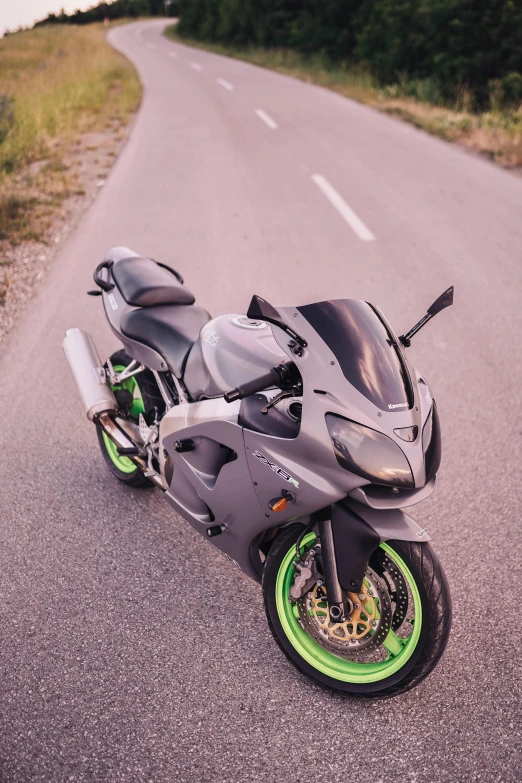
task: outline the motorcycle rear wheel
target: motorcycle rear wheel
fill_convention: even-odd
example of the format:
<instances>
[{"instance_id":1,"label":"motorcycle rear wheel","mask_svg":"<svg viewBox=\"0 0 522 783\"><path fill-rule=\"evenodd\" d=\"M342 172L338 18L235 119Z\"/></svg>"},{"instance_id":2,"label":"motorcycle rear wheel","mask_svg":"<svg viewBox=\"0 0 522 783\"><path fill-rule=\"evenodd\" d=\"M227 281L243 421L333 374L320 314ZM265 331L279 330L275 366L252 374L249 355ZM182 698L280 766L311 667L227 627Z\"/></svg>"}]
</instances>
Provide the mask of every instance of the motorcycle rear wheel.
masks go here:
<instances>
[{"instance_id":1,"label":"motorcycle rear wheel","mask_svg":"<svg viewBox=\"0 0 522 783\"><path fill-rule=\"evenodd\" d=\"M263 574L263 591L266 615L274 638L286 656L298 670L313 680L337 692L357 698L387 698L401 694L415 687L430 674L442 656L449 638L452 610L448 583L439 560L430 545L392 540L382 543L370 560L365 581L372 580L389 591L385 601L380 602L382 611L391 604L395 619L380 649L380 661L370 654L366 658L361 644L361 656L337 654L313 637L296 604L289 601L289 591L294 581L296 552L295 546L303 526L295 523L282 530L268 553ZM307 534L301 543L302 554L318 543L314 532ZM308 594L308 612L318 605L312 594L314 586ZM406 611L401 593L405 591L397 585L407 585ZM375 603L379 615L379 599ZM383 576L374 576L381 570ZM338 648L343 646L335 639Z\"/></svg>"},{"instance_id":2,"label":"motorcycle rear wheel","mask_svg":"<svg viewBox=\"0 0 522 783\"><path fill-rule=\"evenodd\" d=\"M149 370L145 370L116 385L110 384L112 390L116 393L121 390L126 390L132 394L133 400L127 414L130 419L137 422L140 413L144 413L156 407L162 412L164 405L153 375ZM97 431L98 439L103 458L111 473L123 484L136 488L151 488L155 485L147 479L136 465L129 458L118 454L116 445L103 431L99 425ZM132 360L123 349L111 355L110 360L115 372L121 372L129 365Z\"/></svg>"}]
</instances>

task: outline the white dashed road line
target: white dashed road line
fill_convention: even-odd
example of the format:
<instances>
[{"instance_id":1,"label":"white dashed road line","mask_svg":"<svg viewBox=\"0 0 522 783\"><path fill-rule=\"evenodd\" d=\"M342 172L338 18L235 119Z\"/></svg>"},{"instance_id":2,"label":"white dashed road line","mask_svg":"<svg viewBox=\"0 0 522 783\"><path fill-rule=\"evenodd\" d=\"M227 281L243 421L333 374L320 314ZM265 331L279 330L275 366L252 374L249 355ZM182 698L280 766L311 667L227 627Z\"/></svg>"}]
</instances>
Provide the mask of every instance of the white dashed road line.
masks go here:
<instances>
[{"instance_id":1,"label":"white dashed road line","mask_svg":"<svg viewBox=\"0 0 522 783\"><path fill-rule=\"evenodd\" d=\"M225 80L221 78L219 78L215 81L219 84L226 89L230 91L234 90L234 86Z\"/></svg>"},{"instance_id":2,"label":"white dashed road line","mask_svg":"<svg viewBox=\"0 0 522 783\"><path fill-rule=\"evenodd\" d=\"M152 50L158 49L156 45L151 43L147 43L147 47Z\"/></svg>"},{"instance_id":3,"label":"white dashed road line","mask_svg":"<svg viewBox=\"0 0 522 783\"><path fill-rule=\"evenodd\" d=\"M256 109L255 113L269 128L273 129L277 129L278 125L268 114L261 109Z\"/></svg>"},{"instance_id":4,"label":"white dashed road line","mask_svg":"<svg viewBox=\"0 0 522 783\"><path fill-rule=\"evenodd\" d=\"M375 237L363 222L327 180L324 176L317 174L312 176L313 180L333 206L337 210L352 229L362 241L374 241Z\"/></svg>"},{"instance_id":5,"label":"white dashed road line","mask_svg":"<svg viewBox=\"0 0 522 783\"><path fill-rule=\"evenodd\" d=\"M171 51L169 52L169 56L173 58L177 58L178 56L177 52Z\"/></svg>"},{"instance_id":6,"label":"white dashed road line","mask_svg":"<svg viewBox=\"0 0 522 783\"><path fill-rule=\"evenodd\" d=\"M202 66L199 63L195 62L191 62L190 64L193 69L197 71L201 71L202 70Z\"/></svg>"}]
</instances>

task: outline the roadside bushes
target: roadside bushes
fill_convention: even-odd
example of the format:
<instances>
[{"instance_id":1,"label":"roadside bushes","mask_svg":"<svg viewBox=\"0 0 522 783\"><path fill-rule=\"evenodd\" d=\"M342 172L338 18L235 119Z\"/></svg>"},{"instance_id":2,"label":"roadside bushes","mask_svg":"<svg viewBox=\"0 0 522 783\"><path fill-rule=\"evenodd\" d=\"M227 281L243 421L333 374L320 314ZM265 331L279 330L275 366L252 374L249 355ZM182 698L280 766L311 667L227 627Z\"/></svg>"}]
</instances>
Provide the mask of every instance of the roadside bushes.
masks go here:
<instances>
[{"instance_id":1,"label":"roadside bushes","mask_svg":"<svg viewBox=\"0 0 522 783\"><path fill-rule=\"evenodd\" d=\"M180 0L181 14L178 34L206 41L244 47L253 45L271 48L288 47L306 55L319 54L331 63L340 62L365 68L383 85L402 83L412 85L409 91L413 96L417 92L431 102L461 102L473 109L482 109L488 106L518 107L522 100L522 2L518 0Z\"/></svg>"},{"instance_id":2,"label":"roadside bushes","mask_svg":"<svg viewBox=\"0 0 522 783\"><path fill-rule=\"evenodd\" d=\"M74 175L68 172L67 157L81 158L76 145L82 133L119 134L121 127L136 110L141 98L141 88L137 74L132 65L106 42L104 25L86 27L57 25L17 33L0 39L0 252L4 241L16 242L22 239L34 239L47 223L52 212L76 188Z\"/></svg>"},{"instance_id":3,"label":"roadside bushes","mask_svg":"<svg viewBox=\"0 0 522 783\"><path fill-rule=\"evenodd\" d=\"M0 145L4 142L7 136L14 124L14 115L13 104L14 102L12 97L0 93Z\"/></svg>"},{"instance_id":4,"label":"roadside bushes","mask_svg":"<svg viewBox=\"0 0 522 783\"><path fill-rule=\"evenodd\" d=\"M473 110L493 109L502 111L518 108L522 101L522 0L172 0L168 10L171 16L181 15L178 34L204 41L239 47L258 46L270 49L290 48L305 56L317 56L327 65L355 66L366 71L382 85L401 85L402 94L437 104L450 104ZM81 24L124 17L161 16L165 14L164 0L116 0L97 4L85 11L49 15L36 26L63 23Z\"/></svg>"},{"instance_id":5,"label":"roadside bushes","mask_svg":"<svg viewBox=\"0 0 522 783\"><path fill-rule=\"evenodd\" d=\"M494 79L489 82L491 106L494 110L505 111L510 108L522 106L522 75L517 72L512 72L500 79Z\"/></svg>"}]
</instances>

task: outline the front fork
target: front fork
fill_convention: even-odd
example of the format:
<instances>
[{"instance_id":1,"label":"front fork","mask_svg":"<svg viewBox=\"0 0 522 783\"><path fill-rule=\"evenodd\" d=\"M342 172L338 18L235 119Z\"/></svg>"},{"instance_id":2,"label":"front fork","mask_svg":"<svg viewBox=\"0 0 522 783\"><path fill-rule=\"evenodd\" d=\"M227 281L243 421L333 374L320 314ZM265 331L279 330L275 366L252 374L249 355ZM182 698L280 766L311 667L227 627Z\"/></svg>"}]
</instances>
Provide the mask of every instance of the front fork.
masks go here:
<instances>
[{"instance_id":1,"label":"front fork","mask_svg":"<svg viewBox=\"0 0 522 783\"><path fill-rule=\"evenodd\" d=\"M353 607L348 593L360 593L368 561L372 553L380 544L381 538L366 522L339 503L332 506L330 518L319 520L319 527L323 572L327 593L330 618L334 623L344 622L347 615L350 615Z\"/></svg>"},{"instance_id":2,"label":"front fork","mask_svg":"<svg viewBox=\"0 0 522 783\"><path fill-rule=\"evenodd\" d=\"M399 509L387 509L377 510L349 500L337 503L317 515L324 578L326 586L330 617L333 623L343 622L350 609L348 593L360 593L368 562L372 554L382 541L392 539L421 542L430 540L429 535L412 519Z\"/></svg>"},{"instance_id":3,"label":"front fork","mask_svg":"<svg viewBox=\"0 0 522 783\"><path fill-rule=\"evenodd\" d=\"M323 575L327 592L329 613L333 623L344 622L346 613L348 610L343 595L343 591L338 577L337 564L331 519L324 519L319 521L319 534L321 545L321 555L323 570Z\"/></svg>"}]
</instances>

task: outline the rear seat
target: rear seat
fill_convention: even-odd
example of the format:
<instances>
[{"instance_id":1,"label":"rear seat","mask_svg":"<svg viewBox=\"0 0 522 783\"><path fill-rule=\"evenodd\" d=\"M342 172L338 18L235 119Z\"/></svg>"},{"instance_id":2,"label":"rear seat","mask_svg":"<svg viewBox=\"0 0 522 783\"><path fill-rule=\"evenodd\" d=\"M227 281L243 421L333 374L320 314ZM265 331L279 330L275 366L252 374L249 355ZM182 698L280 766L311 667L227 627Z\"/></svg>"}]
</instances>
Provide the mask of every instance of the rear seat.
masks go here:
<instances>
[{"instance_id":1,"label":"rear seat","mask_svg":"<svg viewBox=\"0 0 522 783\"><path fill-rule=\"evenodd\" d=\"M139 307L147 307L155 305L190 305L195 303L195 296L184 287L173 271L149 258L131 257L116 262L111 270L113 279L126 302L131 305Z\"/></svg>"}]
</instances>

